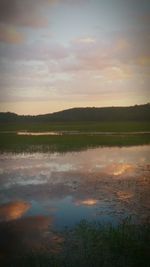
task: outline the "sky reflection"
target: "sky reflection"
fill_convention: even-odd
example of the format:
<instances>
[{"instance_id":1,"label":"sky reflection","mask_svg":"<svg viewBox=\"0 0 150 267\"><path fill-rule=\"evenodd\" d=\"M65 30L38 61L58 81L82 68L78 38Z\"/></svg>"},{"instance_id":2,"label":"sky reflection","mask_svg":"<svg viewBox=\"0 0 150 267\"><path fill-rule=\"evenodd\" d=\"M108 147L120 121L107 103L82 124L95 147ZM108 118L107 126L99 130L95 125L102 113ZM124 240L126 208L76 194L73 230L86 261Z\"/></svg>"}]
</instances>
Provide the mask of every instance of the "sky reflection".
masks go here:
<instances>
[{"instance_id":1,"label":"sky reflection","mask_svg":"<svg viewBox=\"0 0 150 267\"><path fill-rule=\"evenodd\" d=\"M52 223L53 221L51 217L48 217L40 215L38 216L22 218L3 223L2 221L0 224L0 252L1 250L0 257L1 261L9 256L10 257L17 256L26 255L26 253L43 252L53 252L58 253L61 249L61 245L64 239L60 235L53 232L52 229Z\"/></svg>"},{"instance_id":2,"label":"sky reflection","mask_svg":"<svg viewBox=\"0 0 150 267\"><path fill-rule=\"evenodd\" d=\"M17 202L12 202L0 205L0 222L3 221L9 221L17 219L21 217L25 214L30 207L31 205L28 203L21 201L15 201Z\"/></svg>"},{"instance_id":3,"label":"sky reflection","mask_svg":"<svg viewBox=\"0 0 150 267\"><path fill-rule=\"evenodd\" d=\"M65 154L53 153L16 154L6 153L0 156L1 161L0 170L0 201L2 204L0 208L0 220L6 221L16 219L22 216L52 216L54 219L54 226L59 227L69 226L85 218L90 220L94 219L103 221L104 220L111 221L118 220L122 217L129 215L133 215L136 219L141 220L149 216L148 204L149 202L149 188L150 184L149 175L150 171L149 166L149 146L134 147L98 148L80 152L64 153Z\"/></svg>"},{"instance_id":4,"label":"sky reflection","mask_svg":"<svg viewBox=\"0 0 150 267\"><path fill-rule=\"evenodd\" d=\"M65 226L70 227L84 219L90 221L111 222L115 224L124 218L131 215L134 221L141 222L150 217L149 207L150 199L149 195L150 183L150 171L149 158L150 146L136 146L134 147L120 147L90 149L86 151L67 153L62 154L56 153L50 153L16 154L8 153L0 154L0 258L0 263L4 259L18 255L24 255L29 252L51 252L58 253L62 250L63 238L57 231L63 229Z\"/></svg>"}]
</instances>

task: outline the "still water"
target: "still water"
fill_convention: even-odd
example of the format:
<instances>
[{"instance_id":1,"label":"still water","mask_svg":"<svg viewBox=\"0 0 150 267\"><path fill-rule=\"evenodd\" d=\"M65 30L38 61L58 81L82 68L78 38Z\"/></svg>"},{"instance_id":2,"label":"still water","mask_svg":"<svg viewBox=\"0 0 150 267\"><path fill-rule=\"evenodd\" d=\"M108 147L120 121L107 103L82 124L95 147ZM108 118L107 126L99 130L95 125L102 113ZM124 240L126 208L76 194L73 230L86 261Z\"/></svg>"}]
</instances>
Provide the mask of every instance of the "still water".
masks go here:
<instances>
[{"instance_id":1,"label":"still water","mask_svg":"<svg viewBox=\"0 0 150 267\"><path fill-rule=\"evenodd\" d=\"M9 229L18 240L22 238L27 247L40 248L40 242L47 242L47 237L51 232L51 240L56 244L61 241L57 235L52 234L52 229L58 230L62 229L66 226L71 227L82 219L86 219L90 221L111 222L115 224L127 216L132 216L133 220L137 222L141 222L149 217L150 213L150 199L149 195L150 183L150 167L149 163L150 155L150 146L135 146L133 147L117 147L109 148L103 147L79 152L59 153L22 153L18 154L8 153L0 154L0 232L7 245L6 238L10 242L8 232ZM14 241L11 235L11 242L15 242Z\"/></svg>"}]
</instances>

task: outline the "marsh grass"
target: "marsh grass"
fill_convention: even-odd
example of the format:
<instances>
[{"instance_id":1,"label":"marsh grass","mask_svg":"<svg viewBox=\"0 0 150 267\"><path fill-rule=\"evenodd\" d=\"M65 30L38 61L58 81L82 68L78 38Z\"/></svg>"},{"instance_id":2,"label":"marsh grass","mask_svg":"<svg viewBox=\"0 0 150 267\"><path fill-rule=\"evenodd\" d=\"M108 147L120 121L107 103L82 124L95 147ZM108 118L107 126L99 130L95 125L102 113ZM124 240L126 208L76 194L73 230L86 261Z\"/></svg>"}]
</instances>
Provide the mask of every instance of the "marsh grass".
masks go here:
<instances>
[{"instance_id":1,"label":"marsh grass","mask_svg":"<svg viewBox=\"0 0 150 267\"><path fill-rule=\"evenodd\" d=\"M117 121L103 122L85 121L81 122L75 121L77 122L48 122L42 123L38 122L28 123L0 123L0 127L1 131L25 131L23 130L30 131L40 132L49 131L71 131L90 132L94 131L99 132L118 132L145 131L150 131L150 122L148 121L143 121L139 122L135 121Z\"/></svg>"},{"instance_id":2,"label":"marsh grass","mask_svg":"<svg viewBox=\"0 0 150 267\"><path fill-rule=\"evenodd\" d=\"M130 134L132 132L150 132L150 123L146 121L141 122L129 121L130 122L124 121L126 122L62 122L40 123L6 123L0 124L0 152L8 152L53 152L57 151L59 152L76 151L83 150L89 148L94 148L100 146L122 146L141 145L150 144L150 134ZM60 132L63 131L67 131L71 134L65 134L56 136L41 136L33 136L17 135L17 131L26 131L39 132L56 131ZM105 133L100 135L96 134L93 135L89 132L116 132L116 134L112 134L106 135ZM78 131L80 134L76 135L71 132L74 131ZM122 134L124 132L129 132L129 134ZM81 133L85 132L87 134L85 135ZM11 133L8 131L12 131Z\"/></svg>"},{"instance_id":3,"label":"marsh grass","mask_svg":"<svg viewBox=\"0 0 150 267\"><path fill-rule=\"evenodd\" d=\"M70 134L72 135L49 136L32 136L18 135L14 133L0 133L0 151L3 152L57 152L61 152L78 151L90 148L95 148L101 146L124 146L143 145L150 144L150 134L140 134L132 135L128 134L124 135L125 134L107 135L84 135L76 135Z\"/></svg>"},{"instance_id":4,"label":"marsh grass","mask_svg":"<svg viewBox=\"0 0 150 267\"><path fill-rule=\"evenodd\" d=\"M72 229L66 229L61 233L63 236L65 241L64 241L62 249L60 253L56 254L52 254L48 253L38 254L34 253L12 259L4 266L11 267L143 267L141 266L148 267L150 262L149 245L150 247L150 228L148 223L146 223L139 225L132 224L130 219L126 219L121 223L117 226L115 226L108 224L103 225L98 223L89 223L86 221L82 221Z\"/></svg>"}]
</instances>

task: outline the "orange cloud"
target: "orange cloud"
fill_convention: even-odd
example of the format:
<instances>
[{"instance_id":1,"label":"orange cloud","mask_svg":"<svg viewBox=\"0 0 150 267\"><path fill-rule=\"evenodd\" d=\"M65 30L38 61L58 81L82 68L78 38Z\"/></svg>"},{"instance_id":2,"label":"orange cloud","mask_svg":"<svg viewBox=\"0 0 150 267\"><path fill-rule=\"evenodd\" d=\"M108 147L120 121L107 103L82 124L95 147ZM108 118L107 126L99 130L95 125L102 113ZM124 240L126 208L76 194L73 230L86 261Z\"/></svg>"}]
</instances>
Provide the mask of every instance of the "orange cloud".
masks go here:
<instances>
[{"instance_id":1,"label":"orange cloud","mask_svg":"<svg viewBox=\"0 0 150 267\"><path fill-rule=\"evenodd\" d=\"M149 57L144 56L139 58L137 59L139 60L137 60L140 65L143 66L149 66L150 64L150 57L148 56Z\"/></svg>"},{"instance_id":2,"label":"orange cloud","mask_svg":"<svg viewBox=\"0 0 150 267\"><path fill-rule=\"evenodd\" d=\"M19 44L23 42L24 41L24 37L22 33L16 30L15 27L11 26L8 26L0 25L0 41L5 43L12 44Z\"/></svg>"},{"instance_id":3,"label":"orange cloud","mask_svg":"<svg viewBox=\"0 0 150 267\"><path fill-rule=\"evenodd\" d=\"M118 50L124 51L125 50L129 48L130 46L129 42L127 42L129 41L124 38L121 38L119 39L118 40L116 43L115 49Z\"/></svg>"}]
</instances>

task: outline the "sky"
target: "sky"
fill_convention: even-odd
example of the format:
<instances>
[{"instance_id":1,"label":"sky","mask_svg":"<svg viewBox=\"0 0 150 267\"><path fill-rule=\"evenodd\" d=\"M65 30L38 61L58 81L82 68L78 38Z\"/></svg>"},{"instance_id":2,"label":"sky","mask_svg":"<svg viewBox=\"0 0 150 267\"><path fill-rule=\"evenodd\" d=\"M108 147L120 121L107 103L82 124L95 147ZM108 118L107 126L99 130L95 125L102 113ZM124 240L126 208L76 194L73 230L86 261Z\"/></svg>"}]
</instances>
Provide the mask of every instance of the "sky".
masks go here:
<instances>
[{"instance_id":1,"label":"sky","mask_svg":"<svg viewBox=\"0 0 150 267\"><path fill-rule=\"evenodd\" d=\"M0 111L5 112L9 111L21 114L41 114L53 112L74 107L81 107L128 106L150 102L150 92L149 88L150 80L150 31L149 27L150 23L150 2L147 0L10 0L0 0Z\"/></svg>"}]
</instances>

